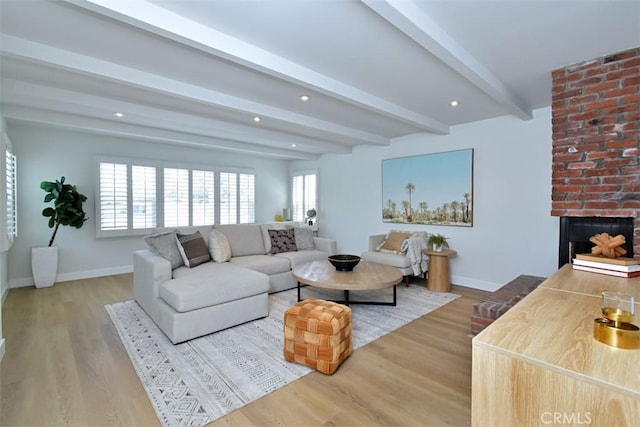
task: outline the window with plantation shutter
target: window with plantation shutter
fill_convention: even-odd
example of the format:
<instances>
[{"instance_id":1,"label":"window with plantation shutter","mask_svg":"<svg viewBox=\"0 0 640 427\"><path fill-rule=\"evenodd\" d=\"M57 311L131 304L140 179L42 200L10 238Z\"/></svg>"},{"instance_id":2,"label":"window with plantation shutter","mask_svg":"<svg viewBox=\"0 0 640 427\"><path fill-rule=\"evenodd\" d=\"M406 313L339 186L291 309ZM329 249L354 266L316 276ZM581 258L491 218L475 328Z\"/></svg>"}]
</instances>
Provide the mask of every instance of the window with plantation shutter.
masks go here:
<instances>
[{"instance_id":1,"label":"window with plantation shutter","mask_svg":"<svg viewBox=\"0 0 640 427\"><path fill-rule=\"evenodd\" d=\"M237 223L237 173L232 173L220 172L220 224L233 224Z\"/></svg>"},{"instance_id":2,"label":"window with plantation shutter","mask_svg":"<svg viewBox=\"0 0 640 427\"><path fill-rule=\"evenodd\" d=\"M157 167L146 164L139 164L127 159L100 158L98 162L98 193L96 198L97 236L102 237L117 235L137 235L146 233L158 226L157 197Z\"/></svg>"},{"instance_id":3,"label":"window with plantation shutter","mask_svg":"<svg viewBox=\"0 0 640 427\"><path fill-rule=\"evenodd\" d=\"M292 220L303 222L306 218L306 212L311 209L317 209L317 173L301 173L292 177Z\"/></svg>"},{"instance_id":4,"label":"window with plantation shutter","mask_svg":"<svg viewBox=\"0 0 640 427\"><path fill-rule=\"evenodd\" d=\"M215 173L212 171L192 170L192 223L194 226L209 225L214 224L215 214Z\"/></svg>"},{"instance_id":5,"label":"window with plantation shutter","mask_svg":"<svg viewBox=\"0 0 640 427\"><path fill-rule=\"evenodd\" d=\"M150 229L156 227L157 210L156 197L156 168L149 166L141 166L133 165L131 169L132 195L132 221L133 229Z\"/></svg>"},{"instance_id":6,"label":"window with plantation shutter","mask_svg":"<svg viewBox=\"0 0 640 427\"><path fill-rule=\"evenodd\" d=\"M255 222L255 175L251 174L239 174L239 223L251 223Z\"/></svg>"},{"instance_id":7,"label":"window with plantation shutter","mask_svg":"<svg viewBox=\"0 0 640 427\"><path fill-rule=\"evenodd\" d=\"M7 237L10 243L17 237L17 184L16 169L17 165L16 156L7 149L5 154L6 178L6 208L7 230Z\"/></svg>"},{"instance_id":8,"label":"window with plantation shutter","mask_svg":"<svg viewBox=\"0 0 640 427\"><path fill-rule=\"evenodd\" d=\"M255 222L255 175L251 173L223 172L199 167L194 169L183 164L171 164L163 165L160 161L146 160L135 160L101 156L97 161L98 169L97 179L98 193L96 199L96 237L150 234L154 229L163 228L210 225L217 223L224 224L247 223Z\"/></svg>"},{"instance_id":9,"label":"window with plantation shutter","mask_svg":"<svg viewBox=\"0 0 640 427\"><path fill-rule=\"evenodd\" d=\"M119 163L101 162L99 168L99 215L100 231L128 230L128 165L125 163Z\"/></svg>"},{"instance_id":10,"label":"window with plantation shutter","mask_svg":"<svg viewBox=\"0 0 640 427\"><path fill-rule=\"evenodd\" d=\"M294 176L292 179L292 219L295 221L304 221L305 214L304 207L304 187L303 185L304 181L303 176Z\"/></svg>"},{"instance_id":11,"label":"window with plantation shutter","mask_svg":"<svg viewBox=\"0 0 640 427\"><path fill-rule=\"evenodd\" d=\"M2 229L0 233L0 251L6 251L11 247L17 235L18 230L17 221L17 162L16 157L13 153L11 143L5 132L2 132L0 136L0 159L4 169L0 177L0 186L2 197L0 197L0 222L2 225Z\"/></svg>"},{"instance_id":12,"label":"window with plantation shutter","mask_svg":"<svg viewBox=\"0 0 640 427\"><path fill-rule=\"evenodd\" d=\"M190 209L189 169L164 168L163 172L164 176L164 184L163 188L164 200L164 227L190 226L190 221L189 215Z\"/></svg>"}]
</instances>

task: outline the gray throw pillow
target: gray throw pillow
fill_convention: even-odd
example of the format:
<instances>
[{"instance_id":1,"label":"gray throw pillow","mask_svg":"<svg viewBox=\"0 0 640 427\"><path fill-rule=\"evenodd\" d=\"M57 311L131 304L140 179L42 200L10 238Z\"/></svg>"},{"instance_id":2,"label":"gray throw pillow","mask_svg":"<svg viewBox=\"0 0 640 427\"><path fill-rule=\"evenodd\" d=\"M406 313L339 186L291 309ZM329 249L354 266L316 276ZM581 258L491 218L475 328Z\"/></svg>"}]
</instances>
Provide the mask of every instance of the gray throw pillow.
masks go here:
<instances>
[{"instance_id":1,"label":"gray throw pillow","mask_svg":"<svg viewBox=\"0 0 640 427\"><path fill-rule=\"evenodd\" d=\"M196 233L184 235L179 233L176 234L178 244L178 248L184 262L187 267L192 268L203 263L210 261L211 257L207 246L202 236L198 230Z\"/></svg>"},{"instance_id":2,"label":"gray throw pillow","mask_svg":"<svg viewBox=\"0 0 640 427\"><path fill-rule=\"evenodd\" d=\"M313 232L311 228L305 227L294 227L295 240L296 244L298 250L311 250L315 248L313 237Z\"/></svg>"},{"instance_id":3,"label":"gray throw pillow","mask_svg":"<svg viewBox=\"0 0 640 427\"><path fill-rule=\"evenodd\" d=\"M168 260L171 264L171 268L174 269L184 265L183 259L179 251L176 239L177 230L174 230L145 236L144 240L151 252Z\"/></svg>"}]
</instances>

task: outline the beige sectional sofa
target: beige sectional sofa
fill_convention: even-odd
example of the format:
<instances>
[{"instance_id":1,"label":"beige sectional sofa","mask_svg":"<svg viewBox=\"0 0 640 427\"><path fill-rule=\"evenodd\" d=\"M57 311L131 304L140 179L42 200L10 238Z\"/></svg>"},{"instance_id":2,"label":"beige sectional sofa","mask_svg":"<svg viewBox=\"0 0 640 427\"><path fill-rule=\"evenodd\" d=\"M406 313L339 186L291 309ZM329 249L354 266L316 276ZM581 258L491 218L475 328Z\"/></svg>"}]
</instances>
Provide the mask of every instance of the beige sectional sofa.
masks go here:
<instances>
[{"instance_id":1,"label":"beige sectional sofa","mask_svg":"<svg viewBox=\"0 0 640 427\"><path fill-rule=\"evenodd\" d=\"M336 252L336 241L326 238L314 237L308 227L295 227L278 223L258 224L217 225L179 230L165 229L144 238L150 249L138 250L133 254L134 274L134 297L136 301L174 344L224 329L268 315L268 294L292 288L298 285L291 274L292 267L303 262L319 259L325 259ZM212 259L204 262L203 249ZM292 246L293 235L297 244ZM195 233L200 233L201 239Z\"/></svg>"}]
</instances>

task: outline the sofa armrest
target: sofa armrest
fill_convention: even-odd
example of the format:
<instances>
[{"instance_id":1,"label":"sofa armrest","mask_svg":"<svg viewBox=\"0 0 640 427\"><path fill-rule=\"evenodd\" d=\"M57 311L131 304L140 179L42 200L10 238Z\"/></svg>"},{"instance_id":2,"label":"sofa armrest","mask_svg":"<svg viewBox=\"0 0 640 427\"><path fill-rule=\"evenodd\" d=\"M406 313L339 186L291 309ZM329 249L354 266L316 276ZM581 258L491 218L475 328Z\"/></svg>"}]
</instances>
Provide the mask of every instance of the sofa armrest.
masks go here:
<instances>
[{"instance_id":1,"label":"sofa armrest","mask_svg":"<svg viewBox=\"0 0 640 427\"><path fill-rule=\"evenodd\" d=\"M337 250L337 244L335 240L331 239L318 237L314 237L314 245L316 249L322 251L326 252L330 255L336 254Z\"/></svg>"},{"instance_id":2,"label":"sofa armrest","mask_svg":"<svg viewBox=\"0 0 640 427\"><path fill-rule=\"evenodd\" d=\"M143 309L155 320L157 316L155 312L157 305L155 301L159 296L159 289L161 284L172 278L171 262L155 254L148 250L139 250L134 252L133 257L133 284L134 298Z\"/></svg>"},{"instance_id":3,"label":"sofa armrest","mask_svg":"<svg viewBox=\"0 0 640 427\"><path fill-rule=\"evenodd\" d=\"M384 242L385 238L386 238L386 234L375 234L377 235L373 235L369 236L368 249L370 251L376 251L377 247Z\"/></svg>"}]
</instances>

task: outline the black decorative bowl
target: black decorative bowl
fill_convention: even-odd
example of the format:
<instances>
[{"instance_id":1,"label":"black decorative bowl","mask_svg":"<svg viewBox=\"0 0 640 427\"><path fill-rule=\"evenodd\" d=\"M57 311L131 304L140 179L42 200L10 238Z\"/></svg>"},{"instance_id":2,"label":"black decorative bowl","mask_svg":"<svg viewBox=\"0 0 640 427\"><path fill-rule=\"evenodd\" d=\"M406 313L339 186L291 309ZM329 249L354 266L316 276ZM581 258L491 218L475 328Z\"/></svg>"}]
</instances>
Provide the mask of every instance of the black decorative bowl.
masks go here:
<instances>
[{"instance_id":1,"label":"black decorative bowl","mask_svg":"<svg viewBox=\"0 0 640 427\"><path fill-rule=\"evenodd\" d=\"M359 256L353 255L340 254L338 255L333 255L328 257L329 262L335 267L337 271L352 271L354 267L358 264L361 258Z\"/></svg>"}]
</instances>

